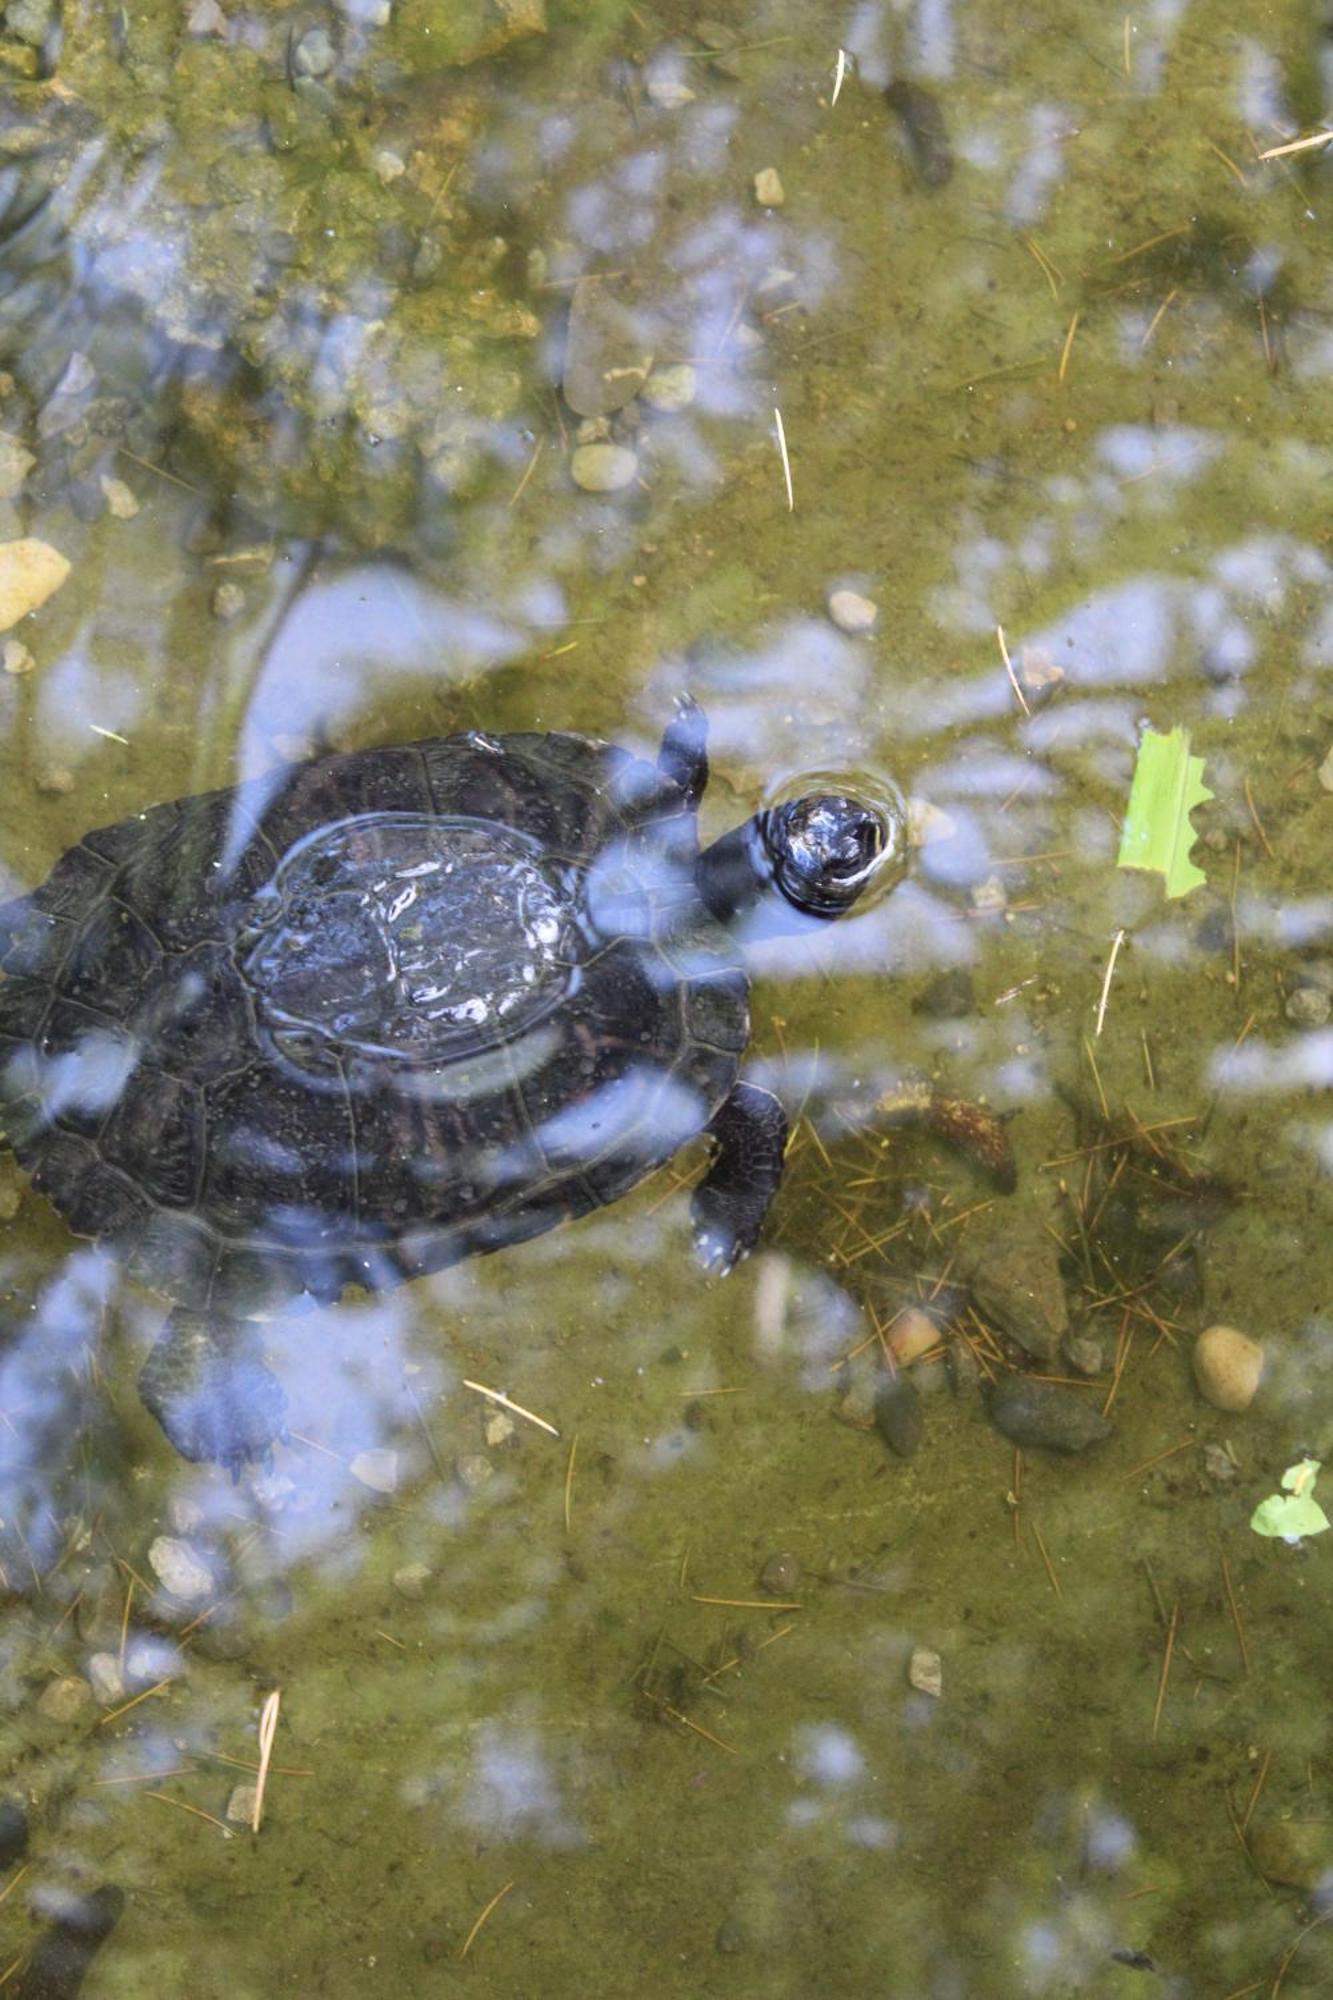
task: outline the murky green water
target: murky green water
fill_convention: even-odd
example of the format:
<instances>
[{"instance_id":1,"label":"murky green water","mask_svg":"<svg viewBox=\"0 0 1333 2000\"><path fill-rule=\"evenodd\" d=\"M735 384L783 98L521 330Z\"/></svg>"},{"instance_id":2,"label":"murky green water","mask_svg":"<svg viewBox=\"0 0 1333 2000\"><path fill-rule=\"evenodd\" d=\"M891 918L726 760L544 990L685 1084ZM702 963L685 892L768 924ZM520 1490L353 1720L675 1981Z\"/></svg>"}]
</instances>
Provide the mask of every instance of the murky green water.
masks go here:
<instances>
[{"instance_id":1,"label":"murky green water","mask_svg":"<svg viewBox=\"0 0 1333 2000\"><path fill-rule=\"evenodd\" d=\"M912 875L890 897L818 935L755 948L751 1068L794 1119L786 1177L757 1253L723 1281L696 1268L687 1205L701 1147L613 1207L498 1255L263 1329L289 1397L291 1437L239 1479L176 1457L134 1391L164 1309L0 1164L0 1561L4 1562L0 1988L22 1995L535 1994L1013 1996L1318 1994L1333 1987L1333 1774L1328 1733L1331 1535L1288 1544L1248 1525L1287 1467L1332 1452L1333 781L1329 169L1321 150L1258 156L1319 127L1333 79L1333 41L1316 6L902 6L691 8L400 0L290 9L8 3L0 85L0 539L58 550L68 576L3 636L0 890L24 894L86 830L305 755L475 729L585 730L652 755L679 691L693 691L712 729L706 840L815 772L897 785L915 802ZM1187 727L1212 798L1193 817L1203 884L1181 897L1115 864L1141 730ZM1111 1421L1109 1440L1066 1458L1001 1436L978 1386L1027 1368ZM941 1338L910 1367L924 1435L902 1459L870 1422L908 1308L928 1311ZM1263 1342L1259 1394L1230 1414L1202 1400L1190 1364L1197 1333L1222 1322ZM924 1080L961 1109L903 1123L876 1103ZM244 1824L271 1693L281 1693L260 1833ZM977 1151L998 1116L1014 1145L1017 1190L999 1193ZM1027 1355L1004 1328L1034 1286L1048 1308ZM878 607L871 631L842 630L829 605L841 589ZM105 1944L85 1900L106 1886L125 1898ZM468 1385L501 1390L545 1425L508 1415Z\"/></svg>"}]
</instances>

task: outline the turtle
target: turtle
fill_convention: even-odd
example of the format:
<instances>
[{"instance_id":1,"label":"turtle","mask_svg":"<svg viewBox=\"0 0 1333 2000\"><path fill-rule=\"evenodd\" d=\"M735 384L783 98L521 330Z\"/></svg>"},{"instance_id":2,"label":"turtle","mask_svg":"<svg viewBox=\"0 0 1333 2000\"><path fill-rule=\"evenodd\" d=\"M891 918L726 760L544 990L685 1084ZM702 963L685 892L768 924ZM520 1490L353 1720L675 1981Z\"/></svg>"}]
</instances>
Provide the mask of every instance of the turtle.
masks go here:
<instances>
[{"instance_id":1,"label":"turtle","mask_svg":"<svg viewBox=\"0 0 1333 2000\"><path fill-rule=\"evenodd\" d=\"M363 1288L377 1291L514 1244L616 1200L700 1133L713 1157L691 1200L697 1252L704 1268L723 1274L753 1248L781 1176L788 1123L778 1098L741 1075L751 1024L743 945L754 936L828 922L904 866L901 802L823 788L771 804L700 852L696 816L708 777L707 722L693 698L680 696L654 762L597 738L568 732L457 733L386 747L323 754L234 786L159 805L83 837L34 892L0 910L0 1136L75 1233L102 1242L171 1309L138 1377L141 1398L181 1455L238 1469L284 1436L285 1395L263 1360L256 1323Z\"/></svg>"}]
</instances>

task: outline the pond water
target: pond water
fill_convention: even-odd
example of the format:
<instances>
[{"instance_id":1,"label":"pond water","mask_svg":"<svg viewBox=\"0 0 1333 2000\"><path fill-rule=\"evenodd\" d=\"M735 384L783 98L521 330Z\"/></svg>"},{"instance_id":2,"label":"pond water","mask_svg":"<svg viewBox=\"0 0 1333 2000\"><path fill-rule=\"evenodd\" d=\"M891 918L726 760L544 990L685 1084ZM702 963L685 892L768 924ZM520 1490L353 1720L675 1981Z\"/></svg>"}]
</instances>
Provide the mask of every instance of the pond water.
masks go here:
<instances>
[{"instance_id":1,"label":"pond water","mask_svg":"<svg viewBox=\"0 0 1333 2000\"><path fill-rule=\"evenodd\" d=\"M867 1995L939 2000L1154 1993L1205 2000L1333 1991L1333 1603L1312 1465L1333 1451L1333 631L1331 161L1317 136L1333 90L1333 19L1322 5L868 0L841 8L606 0L10 1L0 11L0 902L28 894L88 831L309 758L473 731L581 731L651 759L686 692L710 726L703 842L811 786L907 800L910 868L837 924L752 939L749 1076L784 1103L787 1169L754 1253L724 1277L695 1258L689 1204L708 1152L697 1137L623 1199L507 1249L250 1328L288 1401L273 1450L236 1468L178 1456L135 1391L172 1285L83 1237L0 1155L0 1992L107 2000L150 1994ZM1118 865L1136 766L1176 729L1175 761L1129 834L1163 839L1170 872ZM143 869L150 908L206 896L180 851ZM261 1202L280 1165L254 1150L241 1166ZM202 1150L238 1141L216 1108ZM130 1179L165 1166L141 1139Z\"/></svg>"}]
</instances>

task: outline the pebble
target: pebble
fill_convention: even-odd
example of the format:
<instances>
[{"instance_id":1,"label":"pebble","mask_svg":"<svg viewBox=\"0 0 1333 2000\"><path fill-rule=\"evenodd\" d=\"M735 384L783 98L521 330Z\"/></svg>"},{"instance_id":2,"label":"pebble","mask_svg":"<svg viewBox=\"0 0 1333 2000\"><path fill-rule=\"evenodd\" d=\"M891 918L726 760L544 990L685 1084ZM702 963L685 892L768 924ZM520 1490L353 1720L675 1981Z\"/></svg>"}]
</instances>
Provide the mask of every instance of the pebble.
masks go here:
<instances>
[{"instance_id":1,"label":"pebble","mask_svg":"<svg viewBox=\"0 0 1333 2000\"><path fill-rule=\"evenodd\" d=\"M1320 785L1325 791L1333 792L1333 748L1331 748L1318 768L1317 777Z\"/></svg>"},{"instance_id":2,"label":"pebble","mask_svg":"<svg viewBox=\"0 0 1333 2000\"><path fill-rule=\"evenodd\" d=\"M637 455L626 447L610 443L595 443L578 447L571 455L570 470L575 484L585 491L593 493L610 493L622 490L633 482L638 472Z\"/></svg>"},{"instance_id":3,"label":"pebble","mask_svg":"<svg viewBox=\"0 0 1333 2000\"><path fill-rule=\"evenodd\" d=\"M1234 1485L1239 1477L1241 1468L1228 1445L1210 1442L1203 1449L1203 1467L1205 1474L1214 1484L1224 1487Z\"/></svg>"},{"instance_id":4,"label":"pebble","mask_svg":"<svg viewBox=\"0 0 1333 2000\"><path fill-rule=\"evenodd\" d=\"M631 402L640 391L652 367L652 350L640 318L610 284L600 279L584 277L577 282L571 300L561 387L566 403L580 417L608 416Z\"/></svg>"},{"instance_id":5,"label":"pebble","mask_svg":"<svg viewBox=\"0 0 1333 2000\"><path fill-rule=\"evenodd\" d=\"M29 648L20 641L11 639L4 643L2 658L4 671L11 676L19 676L32 672L36 664L35 658Z\"/></svg>"},{"instance_id":6,"label":"pebble","mask_svg":"<svg viewBox=\"0 0 1333 2000\"><path fill-rule=\"evenodd\" d=\"M369 1490L386 1495L397 1492L399 1469L398 1453L387 1448L373 1448L353 1456L349 1468L353 1477Z\"/></svg>"},{"instance_id":7,"label":"pebble","mask_svg":"<svg viewBox=\"0 0 1333 2000\"><path fill-rule=\"evenodd\" d=\"M768 1594L778 1598L789 1598L799 1587L801 1580L801 1568L797 1557L789 1552L779 1552L769 1557L762 1566L759 1576L760 1587Z\"/></svg>"},{"instance_id":8,"label":"pebble","mask_svg":"<svg viewBox=\"0 0 1333 2000\"><path fill-rule=\"evenodd\" d=\"M905 1309L897 1315L888 1332L888 1345L895 1362L905 1366L941 1345L941 1334L934 1320L921 1308L913 1306Z\"/></svg>"},{"instance_id":9,"label":"pebble","mask_svg":"<svg viewBox=\"0 0 1333 2000\"><path fill-rule=\"evenodd\" d=\"M957 834L957 823L948 813L922 798L914 797L908 799L907 814L907 837L909 846L918 849L952 840Z\"/></svg>"},{"instance_id":10,"label":"pebble","mask_svg":"<svg viewBox=\"0 0 1333 2000\"><path fill-rule=\"evenodd\" d=\"M225 40L229 34L227 18L217 0L197 0L187 18L187 33L194 38L213 38Z\"/></svg>"},{"instance_id":11,"label":"pebble","mask_svg":"<svg viewBox=\"0 0 1333 2000\"><path fill-rule=\"evenodd\" d=\"M1318 1027L1325 1025L1333 1012L1333 997L1320 987L1312 985L1298 985L1289 996L1285 1004L1285 1012L1288 1019L1299 1026Z\"/></svg>"},{"instance_id":12,"label":"pebble","mask_svg":"<svg viewBox=\"0 0 1333 2000\"><path fill-rule=\"evenodd\" d=\"M1044 1238L983 1254L967 1273L973 1300L979 1311L1035 1358L1048 1361L1055 1356L1068 1329L1067 1305L1055 1246Z\"/></svg>"},{"instance_id":13,"label":"pebble","mask_svg":"<svg viewBox=\"0 0 1333 2000\"><path fill-rule=\"evenodd\" d=\"M7 433L0 432L0 499L6 500L15 497L21 489L28 474L36 462L35 455L23 445L20 440Z\"/></svg>"},{"instance_id":14,"label":"pebble","mask_svg":"<svg viewBox=\"0 0 1333 2000\"><path fill-rule=\"evenodd\" d=\"M695 101L695 92L676 76L658 74L650 77L646 86L646 93L650 101L659 108L671 110L680 108Z\"/></svg>"},{"instance_id":15,"label":"pebble","mask_svg":"<svg viewBox=\"0 0 1333 2000\"><path fill-rule=\"evenodd\" d=\"M125 1689L117 1655L108 1651L94 1653L88 1660L88 1675L95 1699L104 1707L114 1706L124 1698Z\"/></svg>"},{"instance_id":16,"label":"pebble","mask_svg":"<svg viewBox=\"0 0 1333 2000\"><path fill-rule=\"evenodd\" d=\"M64 369L52 393L58 397L71 397L81 394L93 386L96 380L96 372L91 362L85 354L76 350L71 353Z\"/></svg>"},{"instance_id":17,"label":"pebble","mask_svg":"<svg viewBox=\"0 0 1333 2000\"><path fill-rule=\"evenodd\" d=\"M908 1665L908 1683L917 1690L937 1699L942 1696L942 1660L938 1652L928 1648L917 1647L912 1650Z\"/></svg>"},{"instance_id":18,"label":"pebble","mask_svg":"<svg viewBox=\"0 0 1333 2000\"><path fill-rule=\"evenodd\" d=\"M253 1826L255 1808L257 1797L257 1783L237 1783L232 1789L225 1808L225 1817L230 1823L247 1826Z\"/></svg>"},{"instance_id":19,"label":"pebble","mask_svg":"<svg viewBox=\"0 0 1333 2000\"><path fill-rule=\"evenodd\" d=\"M1075 1390L1034 1382L1016 1375L1003 1378L990 1393L989 1410L992 1422L1012 1442L1024 1448L1036 1448L1069 1455L1081 1453L1111 1438L1114 1427L1092 1402Z\"/></svg>"},{"instance_id":20,"label":"pebble","mask_svg":"<svg viewBox=\"0 0 1333 2000\"><path fill-rule=\"evenodd\" d=\"M495 1466L484 1453L462 1454L455 1462L455 1470L461 1484L470 1491L477 1491L486 1485L494 1476Z\"/></svg>"},{"instance_id":21,"label":"pebble","mask_svg":"<svg viewBox=\"0 0 1333 2000\"><path fill-rule=\"evenodd\" d=\"M1016 678L1031 706L1039 706L1053 697L1064 684L1067 677L1064 668L1042 649L1033 647L1023 647L1020 652L1016 670Z\"/></svg>"},{"instance_id":22,"label":"pebble","mask_svg":"<svg viewBox=\"0 0 1333 2000\"><path fill-rule=\"evenodd\" d=\"M425 1587L433 1572L426 1563L418 1561L401 1566L395 1571L392 1579L394 1588L404 1597L418 1602L424 1597Z\"/></svg>"},{"instance_id":23,"label":"pebble","mask_svg":"<svg viewBox=\"0 0 1333 2000\"><path fill-rule=\"evenodd\" d=\"M1327 1819L1312 1818L1307 1820L1266 1820L1246 1829L1247 1842L1253 1859L1263 1875L1274 1882L1311 1894L1320 1890L1333 1874L1333 1827Z\"/></svg>"},{"instance_id":24,"label":"pebble","mask_svg":"<svg viewBox=\"0 0 1333 2000\"><path fill-rule=\"evenodd\" d=\"M854 635L865 634L873 630L879 618L879 608L873 600L851 589L841 588L832 591L827 598L828 613L835 626L845 633Z\"/></svg>"},{"instance_id":25,"label":"pebble","mask_svg":"<svg viewBox=\"0 0 1333 2000\"><path fill-rule=\"evenodd\" d=\"M0 632L7 631L21 619L42 606L64 583L70 572L69 560L51 545L38 539L26 538L0 544Z\"/></svg>"},{"instance_id":26,"label":"pebble","mask_svg":"<svg viewBox=\"0 0 1333 2000\"><path fill-rule=\"evenodd\" d=\"M5 18L6 31L34 48L41 49L55 24L56 12L56 0L9 0Z\"/></svg>"},{"instance_id":27,"label":"pebble","mask_svg":"<svg viewBox=\"0 0 1333 2000\"><path fill-rule=\"evenodd\" d=\"M697 374L695 368L687 362L652 371L644 386L641 397L648 406L662 414L675 414L690 406L694 402L697 392Z\"/></svg>"},{"instance_id":28,"label":"pebble","mask_svg":"<svg viewBox=\"0 0 1333 2000\"><path fill-rule=\"evenodd\" d=\"M1192 1357L1195 1380L1204 1399L1217 1409L1238 1413L1248 1408L1258 1389L1263 1369L1264 1351L1262 1344L1238 1329L1224 1325L1214 1325L1204 1330L1195 1342Z\"/></svg>"},{"instance_id":29,"label":"pebble","mask_svg":"<svg viewBox=\"0 0 1333 2000\"><path fill-rule=\"evenodd\" d=\"M316 26L308 30L299 40L293 54L293 67L298 75L314 78L323 78L333 70L337 59L336 47L326 29Z\"/></svg>"},{"instance_id":30,"label":"pebble","mask_svg":"<svg viewBox=\"0 0 1333 2000\"><path fill-rule=\"evenodd\" d=\"M946 1367L951 1389L956 1397L972 1393L979 1386L981 1372L979 1362L969 1342L959 1336L950 1340L946 1350Z\"/></svg>"},{"instance_id":31,"label":"pebble","mask_svg":"<svg viewBox=\"0 0 1333 2000\"><path fill-rule=\"evenodd\" d=\"M48 795L66 795L74 791L75 779L71 769L62 765L42 765L36 770L33 777L33 785L38 793Z\"/></svg>"},{"instance_id":32,"label":"pebble","mask_svg":"<svg viewBox=\"0 0 1333 2000\"><path fill-rule=\"evenodd\" d=\"M371 160L372 167L382 184L387 185L400 178L406 171L406 163L401 155L388 148L381 148L373 153Z\"/></svg>"},{"instance_id":33,"label":"pebble","mask_svg":"<svg viewBox=\"0 0 1333 2000\"><path fill-rule=\"evenodd\" d=\"M1007 909L1007 891L1000 877L993 875L973 886L970 892L970 900L973 908L979 915L1000 915Z\"/></svg>"},{"instance_id":34,"label":"pebble","mask_svg":"<svg viewBox=\"0 0 1333 2000\"><path fill-rule=\"evenodd\" d=\"M181 1538L163 1535L156 1538L150 1546L147 1561L165 1589L173 1596L184 1602L193 1602L210 1595L215 1588L212 1570L190 1543Z\"/></svg>"},{"instance_id":35,"label":"pebble","mask_svg":"<svg viewBox=\"0 0 1333 2000\"><path fill-rule=\"evenodd\" d=\"M924 1431L924 1414L919 1392L904 1375L884 1376L876 1390L874 1400L874 1425L886 1443L900 1457L909 1458L915 1455L920 1446Z\"/></svg>"},{"instance_id":36,"label":"pebble","mask_svg":"<svg viewBox=\"0 0 1333 2000\"><path fill-rule=\"evenodd\" d=\"M517 1428L513 1418L501 1410L491 1410L484 1416L482 1429L484 1442L488 1448L494 1449L507 1444L515 1434Z\"/></svg>"},{"instance_id":37,"label":"pebble","mask_svg":"<svg viewBox=\"0 0 1333 2000\"><path fill-rule=\"evenodd\" d=\"M753 188L755 199L760 206L771 208L782 206L785 201L785 192L777 169L769 167L761 170L754 175Z\"/></svg>"},{"instance_id":38,"label":"pebble","mask_svg":"<svg viewBox=\"0 0 1333 2000\"><path fill-rule=\"evenodd\" d=\"M1065 1343L1065 1355L1074 1372L1086 1378L1094 1378L1103 1373L1106 1361L1105 1351L1101 1342L1088 1333L1069 1336Z\"/></svg>"},{"instance_id":39,"label":"pebble","mask_svg":"<svg viewBox=\"0 0 1333 2000\"><path fill-rule=\"evenodd\" d=\"M103 474L100 478L100 486L108 508L113 517L124 520L133 518L140 510L140 502L126 482L118 478Z\"/></svg>"},{"instance_id":40,"label":"pebble","mask_svg":"<svg viewBox=\"0 0 1333 2000\"><path fill-rule=\"evenodd\" d=\"M228 580L217 585L212 594L211 607L214 617L223 622L231 622L245 610L247 599L244 591L238 583Z\"/></svg>"},{"instance_id":41,"label":"pebble","mask_svg":"<svg viewBox=\"0 0 1333 2000\"><path fill-rule=\"evenodd\" d=\"M49 1720L60 1723L71 1723L81 1715L91 1701L92 1690L88 1682L80 1677L72 1676L51 1680L44 1689L37 1702L38 1711Z\"/></svg>"}]
</instances>

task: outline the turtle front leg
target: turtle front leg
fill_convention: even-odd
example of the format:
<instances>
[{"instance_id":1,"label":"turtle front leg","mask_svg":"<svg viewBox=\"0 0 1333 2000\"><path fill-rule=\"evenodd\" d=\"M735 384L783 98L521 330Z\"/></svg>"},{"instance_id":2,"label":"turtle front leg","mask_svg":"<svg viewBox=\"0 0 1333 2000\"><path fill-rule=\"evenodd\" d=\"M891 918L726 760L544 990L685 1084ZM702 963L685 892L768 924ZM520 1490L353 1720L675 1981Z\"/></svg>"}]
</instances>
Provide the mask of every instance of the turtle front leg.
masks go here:
<instances>
[{"instance_id":1,"label":"turtle front leg","mask_svg":"<svg viewBox=\"0 0 1333 2000\"><path fill-rule=\"evenodd\" d=\"M726 1275L740 1258L752 1250L781 1179L788 1128L784 1109L774 1094L742 1080L721 1106L706 1131L716 1147L713 1162L694 1194L692 1204L697 1254L706 1268Z\"/></svg>"},{"instance_id":2,"label":"turtle front leg","mask_svg":"<svg viewBox=\"0 0 1333 2000\"><path fill-rule=\"evenodd\" d=\"M219 1462L236 1477L245 1462L264 1458L285 1431L286 1394L262 1360L256 1324L178 1309L172 1313L139 1374L140 1399L161 1426L170 1443L186 1460Z\"/></svg>"},{"instance_id":3,"label":"turtle front leg","mask_svg":"<svg viewBox=\"0 0 1333 2000\"><path fill-rule=\"evenodd\" d=\"M665 732L657 761L659 771L679 786L691 808L698 806L708 781L707 722L702 710L691 695L677 696L675 716Z\"/></svg>"}]
</instances>

